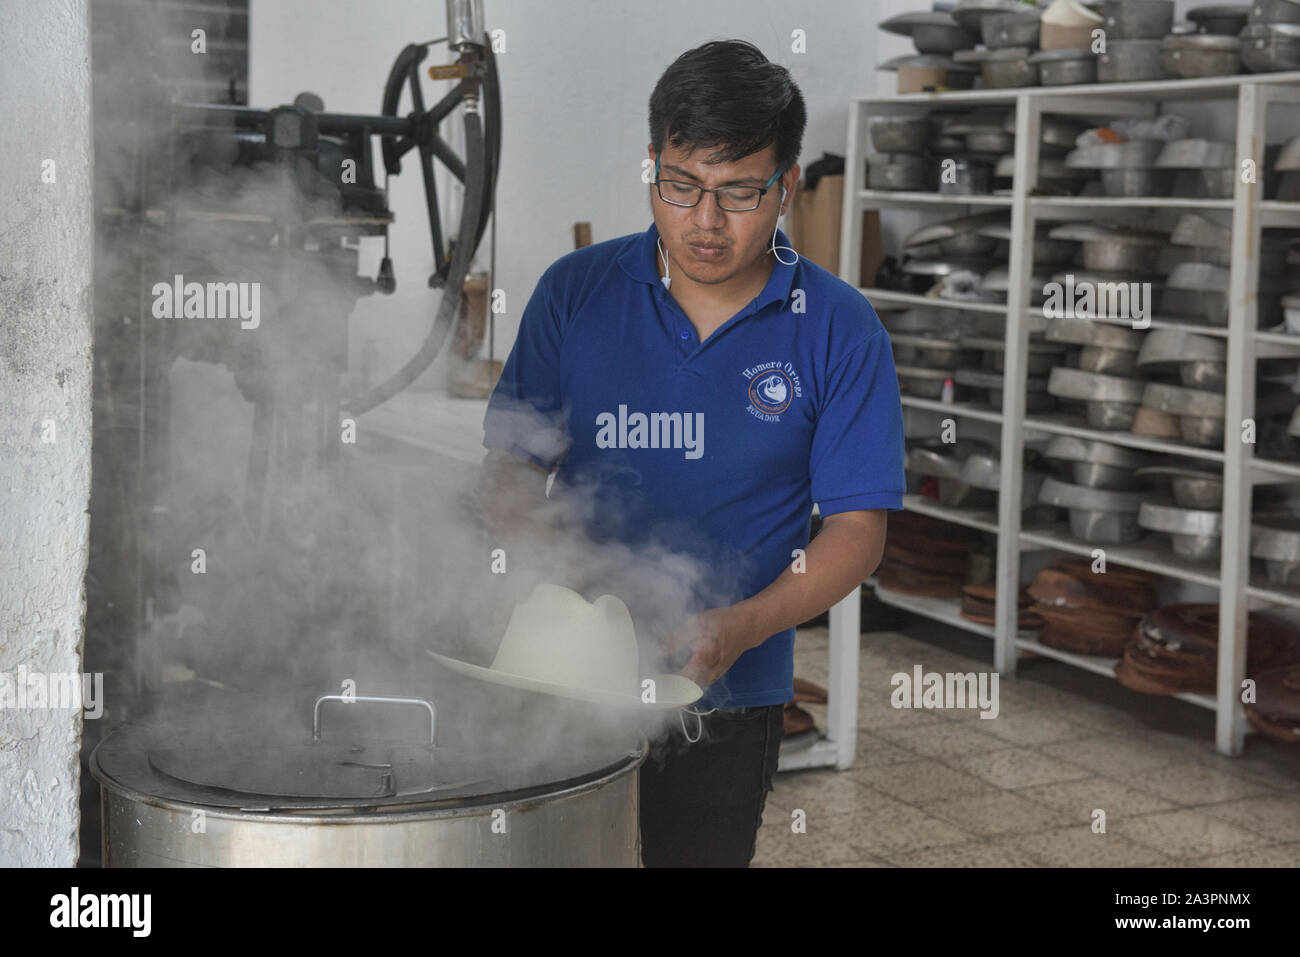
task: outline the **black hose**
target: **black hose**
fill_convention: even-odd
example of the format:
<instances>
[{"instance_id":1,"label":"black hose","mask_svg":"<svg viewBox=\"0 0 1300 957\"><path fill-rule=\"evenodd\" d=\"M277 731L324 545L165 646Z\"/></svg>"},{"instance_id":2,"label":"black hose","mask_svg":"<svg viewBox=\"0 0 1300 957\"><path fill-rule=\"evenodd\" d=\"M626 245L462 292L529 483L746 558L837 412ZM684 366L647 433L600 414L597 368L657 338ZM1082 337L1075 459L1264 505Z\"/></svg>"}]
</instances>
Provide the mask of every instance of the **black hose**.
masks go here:
<instances>
[{"instance_id":1,"label":"black hose","mask_svg":"<svg viewBox=\"0 0 1300 957\"><path fill-rule=\"evenodd\" d=\"M410 44L401 51L392 66L384 88L381 109L381 114L395 118L403 87L409 76L413 67L423 61L428 52L427 46L420 44ZM385 168L390 175L399 175L401 167L397 142L385 137L381 145ZM413 131L411 137L418 135Z\"/></svg>"},{"instance_id":2,"label":"black hose","mask_svg":"<svg viewBox=\"0 0 1300 957\"><path fill-rule=\"evenodd\" d=\"M382 383L343 404L349 415L360 415L379 405L410 385L430 366L440 351L458 315L464 284L476 247L474 236L484 216L487 197L486 185L490 178L485 153L485 136L479 113L466 110L464 117L465 125L467 178L458 236L452 255L445 288L437 315L421 348L399 371Z\"/></svg>"}]
</instances>

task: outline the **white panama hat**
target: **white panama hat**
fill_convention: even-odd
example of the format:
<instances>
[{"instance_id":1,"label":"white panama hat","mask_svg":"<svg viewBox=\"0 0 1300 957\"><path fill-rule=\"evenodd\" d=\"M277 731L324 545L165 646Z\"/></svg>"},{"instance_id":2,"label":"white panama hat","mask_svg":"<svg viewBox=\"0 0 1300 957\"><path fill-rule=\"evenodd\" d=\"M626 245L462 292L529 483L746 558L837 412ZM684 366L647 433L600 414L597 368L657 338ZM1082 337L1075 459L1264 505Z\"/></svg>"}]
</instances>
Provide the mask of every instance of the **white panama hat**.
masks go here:
<instances>
[{"instance_id":1,"label":"white panama hat","mask_svg":"<svg viewBox=\"0 0 1300 957\"><path fill-rule=\"evenodd\" d=\"M480 666L429 651L434 660L460 674L501 685L626 709L642 708L664 710L693 704L703 695L701 687L680 674L639 675L639 658L633 623L626 605L614 595L603 595L593 603L586 602L579 593L562 586L540 582L526 600L516 605L491 667Z\"/></svg>"}]
</instances>

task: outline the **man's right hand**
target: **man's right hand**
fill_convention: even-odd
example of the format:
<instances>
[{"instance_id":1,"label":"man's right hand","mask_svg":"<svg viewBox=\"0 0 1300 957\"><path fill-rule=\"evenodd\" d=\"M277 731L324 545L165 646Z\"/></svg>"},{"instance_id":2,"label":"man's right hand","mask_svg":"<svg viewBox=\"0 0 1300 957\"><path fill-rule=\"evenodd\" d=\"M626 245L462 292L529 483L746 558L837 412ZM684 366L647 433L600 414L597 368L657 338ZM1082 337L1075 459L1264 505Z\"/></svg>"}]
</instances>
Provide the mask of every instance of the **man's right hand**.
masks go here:
<instances>
[{"instance_id":1,"label":"man's right hand","mask_svg":"<svg viewBox=\"0 0 1300 957\"><path fill-rule=\"evenodd\" d=\"M546 488L547 471L532 462L500 449L489 449L482 465L477 490L478 505L486 523L493 531L503 535L527 534L542 531L545 524Z\"/></svg>"}]
</instances>

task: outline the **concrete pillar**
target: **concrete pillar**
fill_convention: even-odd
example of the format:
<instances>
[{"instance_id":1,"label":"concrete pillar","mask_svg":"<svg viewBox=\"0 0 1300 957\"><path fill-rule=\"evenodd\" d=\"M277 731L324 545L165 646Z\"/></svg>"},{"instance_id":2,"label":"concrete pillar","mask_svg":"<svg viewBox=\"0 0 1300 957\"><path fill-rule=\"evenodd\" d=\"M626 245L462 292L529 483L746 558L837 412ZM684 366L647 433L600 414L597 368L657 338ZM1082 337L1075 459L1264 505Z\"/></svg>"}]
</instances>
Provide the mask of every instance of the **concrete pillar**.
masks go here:
<instances>
[{"instance_id":1,"label":"concrete pillar","mask_svg":"<svg viewBox=\"0 0 1300 957\"><path fill-rule=\"evenodd\" d=\"M78 708L16 707L15 682L32 674L40 680L81 673L90 470L92 339L92 235L89 12L87 0L0 0L0 121L0 322L0 706L0 866L72 866L78 858L79 746L83 716Z\"/></svg>"}]
</instances>

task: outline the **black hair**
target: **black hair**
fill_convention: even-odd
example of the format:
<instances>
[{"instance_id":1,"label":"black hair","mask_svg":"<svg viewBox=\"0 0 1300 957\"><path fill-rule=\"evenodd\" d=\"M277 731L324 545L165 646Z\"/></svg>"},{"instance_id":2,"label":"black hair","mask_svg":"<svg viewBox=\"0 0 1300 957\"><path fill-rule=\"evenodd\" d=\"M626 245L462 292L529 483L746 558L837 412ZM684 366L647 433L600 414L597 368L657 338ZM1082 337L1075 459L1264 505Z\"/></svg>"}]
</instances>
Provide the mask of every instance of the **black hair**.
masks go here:
<instances>
[{"instance_id":1,"label":"black hair","mask_svg":"<svg viewBox=\"0 0 1300 957\"><path fill-rule=\"evenodd\" d=\"M711 41L680 55L659 78L649 100L650 137L657 155L662 153L665 142L691 152L698 148L711 149L709 163L732 163L775 144L777 168L783 172L798 162L807 115L803 96L786 68L769 61L755 45L741 40Z\"/></svg>"}]
</instances>

